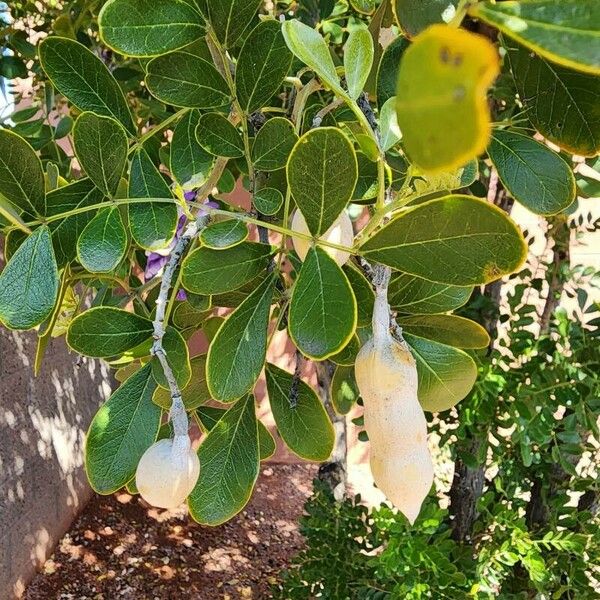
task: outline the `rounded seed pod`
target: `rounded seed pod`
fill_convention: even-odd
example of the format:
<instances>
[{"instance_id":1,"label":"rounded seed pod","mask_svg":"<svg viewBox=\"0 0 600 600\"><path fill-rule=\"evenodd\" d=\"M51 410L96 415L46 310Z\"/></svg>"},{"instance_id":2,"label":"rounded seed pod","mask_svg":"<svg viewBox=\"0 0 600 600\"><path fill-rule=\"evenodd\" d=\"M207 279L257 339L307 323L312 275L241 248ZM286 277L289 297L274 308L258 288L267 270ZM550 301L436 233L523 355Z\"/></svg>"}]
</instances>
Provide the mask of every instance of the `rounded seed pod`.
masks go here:
<instances>
[{"instance_id":1,"label":"rounded seed pod","mask_svg":"<svg viewBox=\"0 0 600 600\"><path fill-rule=\"evenodd\" d=\"M344 210L333 224L319 239L329 242L348 247L352 247L354 236L352 222ZM292 220L291 229L300 233L311 235L306 223L305 219L300 210L296 210ZM337 249L329 247L322 247L336 262L339 266L343 266L347 262L350 257L350 253ZM297 237L293 237L293 246L301 260L304 260L311 245L309 240L301 239Z\"/></svg>"},{"instance_id":2,"label":"rounded seed pod","mask_svg":"<svg viewBox=\"0 0 600 600\"><path fill-rule=\"evenodd\" d=\"M156 442L146 450L139 462L136 473L136 485L142 498L155 507L164 508L174 508L182 504L193 489L197 482L200 470L200 465L198 457L192 447L188 436L177 436L171 439L163 439Z\"/></svg>"}]
</instances>

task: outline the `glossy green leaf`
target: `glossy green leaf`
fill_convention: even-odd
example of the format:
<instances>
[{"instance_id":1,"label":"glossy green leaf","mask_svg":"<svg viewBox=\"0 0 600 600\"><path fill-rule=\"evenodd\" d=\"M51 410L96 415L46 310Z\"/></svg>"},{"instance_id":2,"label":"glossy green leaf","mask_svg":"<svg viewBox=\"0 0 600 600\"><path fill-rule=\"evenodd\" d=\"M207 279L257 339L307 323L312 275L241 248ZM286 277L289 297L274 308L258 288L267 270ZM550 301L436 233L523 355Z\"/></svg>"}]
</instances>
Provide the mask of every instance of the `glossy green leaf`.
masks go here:
<instances>
[{"instance_id":1,"label":"glossy green leaf","mask_svg":"<svg viewBox=\"0 0 600 600\"><path fill-rule=\"evenodd\" d=\"M348 139L339 129L331 127L322 127L308 132L299 139L290 156L287 167L287 180L296 204L304 216L309 230L314 236L318 237L327 231L347 205L353 194L358 176L357 159L352 145Z\"/></svg>"},{"instance_id":2,"label":"glossy green leaf","mask_svg":"<svg viewBox=\"0 0 600 600\"><path fill-rule=\"evenodd\" d=\"M203 229L200 235L200 240L203 246L214 249L226 249L245 241L248 236L248 229L246 225L243 221L236 219L230 219L223 221L214 223Z\"/></svg>"},{"instance_id":3,"label":"glossy green leaf","mask_svg":"<svg viewBox=\"0 0 600 600\"><path fill-rule=\"evenodd\" d=\"M505 212L482 200L462 195L451 195L442 198L429 201L407 210L391 221L361 246L361 253L367 259L382 263L401 271L436 282L464 286L488 283L519 269L526 256L527 246L519 229Z\"/></svg>"},{"instance_id":4,"label":"glossy green leaf","mask_svg":"<svg viewBox=\"0 0 600 600\"><path fill-rule=\"evenodd\" d=\"M0 195L4 196L16 209L21 210L27 215L34 218L39 215L45 215L45 186L43 169L39 158L31 146L20 136L6 129L0 129Z\"/></svg>"},{"instance_id":5,"label":"glossy green leaf","mask_svg":"<svg viewBox=\"0 0 600 600\"><path fill-rule=\"evenodd\" d=\"M158 202L128 204L129 223L131 234L134 240L138 245L147 250L154 250L166 247L172 240L176 230L178 219L177 207L174 203ZM152 161L144 148L140 148L133 154L129 184L129 198L172 198L171 191L167 183Z\"/></svg>"},{"instance_id":6,"label":"glossy green leaf","mask_svg":"<svg viewBox=\"0 0 600 600\"><path fill-rule=\"evenodd\" d=\"M438 23L449 23L456 13L457 0L393 0L392 4L396 21L404 34L409 37L414 37L431 25Z\"/></svg>"},{"instance_id":7,"label":"glossy green leaf","mask_svg":"<svg viewBox=\"0 0 600 600\"><path fill-rule=\"evenodd\" d=\"M504 186L515 199L536 214L553 215L567 208L576 199L575 179L571 168L560 156L543 144L526 135L504 130L494 131L488 151L489 156Z\"/></svg>"},{"instance_id":8,"label":"glossy green leaf","mask_svg":"<svg viewBox=\"0 0 600 600\"><path fill-rule=\"evenodd\" d=\"M58 272L48 228L43 226L35 231L21 244L0 273L0 321L7 328L21 330L30 329L42 323L51 313L57 300L59 284Z\"/></svg>"},{"instance_id":9,"label":"glossy green leaf","mask_svg":"<svg viewBox=\"0 0 600 600\"><path fill-rule=\"evenodd\" d=\"M87 356L101 358L115 356L132 349L146 341L151 337L153 329L151 321L134 313L112 307L94 307L80 314L71 321L67 335L67 343L74 351Z\"/></svg>"},{"instance_id":10,"label":"glossy green leaf","mask_svg":"<svg viewBox=\"0 0 600 600\"><path fill-rule=\"evenodd\" d=\"M162 343L168 362L173 372L174 377L180 389L184 388L188 385L191 375L191 368L188 348L186 343L180 332L170 326L166 328ZM168 383L158 357L154 356L151 361L153 377L159 386L165 389L169 389Z\"/></svg>"},{"instance_id":11,"label":"glossy green leaf","mask_svg":"<svg viewBox=\"0 0 600 600\"><path fill-rule=\"evenodd\" d=\"M337 365L349 366L354 365L358 353L361 347L361 343L357 335L355 334L350 339L344 347L337 353L331 356L329 360Z\"/></svg>"},{"instance_id":12,"label":"glossy green leaf","mask_svg":"<svg viewBox=\"0 0 600 600\"><path fill-rule=\"evenodd\" d=\"M206 3L209 19L219 41L227 48L233 48L253 21L255 15L261 4L261 0L220 0L216 2L209 0Z\"/></svg>"},{"instance_id":13,"label":"glossy green leaf","mask_svg":"<svg viewBox=\"0 0 600 600\"><path fill-rule=\"evenodd\" d=\"M289 311L289 333L297 348L308 357L314 360L323 360L340 351L348 342L355 331L357 320L356 300L347 277L333 259L320 247L312 247L308 252L295 284Z\"/></svg>"},{"instance_id":14,"label":"glossy green leaf","mask_svg":"<svg viewBox=\"0 0 600 600\"><path fill-rule=\"evenodd\" d=\"M362 92L364 87L373 63L374 53L373 41L369 32L366 28L352 30L344 47L344 65L345 75L348 91L348 95L353 99L357 99Z\"/></svg>"},{"instance_id":15,"label":"glossy green leaf","mask_svg":"<svg viewBox=\"0 0 600 600\"><path fill-rule=\"evenodd\" d=\"M212 430L227 410L210 406L201 406L194 412L201 429L207 433ZM274 438L262 422L258 419L258 436L260 459L262 461L268 459L275 453L276 445Z\"/></svg>"},{"instance_id":16,"label":"glossy green leaf","mask_svg":"<svg viewBox=\"0 0 600 600\"><path fill-rule=\"evenodd\" d=\"M285 43L279 22L271 20L259 23L251 32L246 39L238 57L235 78L236 94L239 104L246 114L250 114L267 104L270 99L277 93L290 67L292 59L292 54Z\"/></svg>"},{"instance_id":17,"label":"glossy green leaf","mask_svg":"<svg viewBox=\"0 0 600 600\"><path fill-rule=\"evenodd\" d=\"M467 302L473 291L473 287L461 287L437 283L404 273L393 274L388 289L388 300L392 308L401 313L418 314L437 314L452 311L462 306Z\"/></svg>"},{"instance_id":18,"label":"glossy green leaf","mask_svg":"<svg viewBox=\"0 0 600 600\"><path fill-rule=\"evenodd\" d=\"M227 103L230 98L230 91L225 80L215 67L205 41L201 40L191 46L153 59L147 65L146 84L150 92L161 101L174 106L206 109L219 107Z\"/></svg>"},{"instance_id":19,"label":"glossy green leaf","mask_svg":"<svg viewBox=\"0 0 600 600\"><path fill-rule=\"evenodd\" d=\"M396 110L396 98L393 97L385 102L380 112L380 127L381 149L386 152L398 144L401 139L401 132L398 124Z\"/></svg>"},{"instance_id":20,"label":"glossy green leaf","mask_svg":"<svg viewBox=\"0 0 600 600\"><path fill-rule=\"evenodd\" d=\"M207 316L207 311L196 309L188 300L183 302L177 302L172 313L171 320L174 326L180 330L184 330L190 328L197 329L200 324L204 321ZM209 299L210 301L210 297L205 297Z\"/></svg>"},{"instance_id":21,"label":"glossy green leaf","mask_svg":"<svg viewBox=\"0 0 600 600\"><path fill-rule=\"evenodd\" d=\"M600 121L597 117L597 107L600 102L600 77L570 69L550 62L514 42L505 43L511 69L520 98L523 103L526 116L541 134L568 152L585 156L594 156L600 152Z\"/></svg>"},{"instance_id":22,"label":"glossy green leaf","mask_svg":"<svg viewBox=\"0 0 600 600\"><path fill-rule=\"evenodd\" d=\"M192 518L202 524L215 526L227 521L243 509L249 499L258 476L260 456L259 451L258 429L253 396L249 395L235 403L212 428L198 450L198 455L200 462L200 474L197 484L188 498L188 505Z\"/></svg>"},{"instance_id":23,"label":"glossy green leaf","mask_svg":"<svg viewBox=\"0 0 600 600\"><path fill-rule=\"evenodd\" d=\"M375 10L376 4L375 0L350 0L351 6L358 12L365 14L371 14Z\"/></svg>"},{"instance_id":24,"label":"glossy green leaf","mask_svg":"<svg viewBox=\"0 0 600 600\"><path fill-rule=\"evenodd\" d=\"M405 337L417 362L418 378L418 396L423 409L432 412L441 412L447 410L456 404L470 392L477 378L477 368L472 358L462 350L406 333Z\"/></svg>"},{"instance_id":25,"label":"glossy green leaf","mask_svg":"<svg viewBox=\"0 0 600 600\"><path fill-rule=\"evenodd\" d=\"M189 382L181 388L183 402L186 410L194 410L212 400L206 382L206 354L202 354L194 357L189 361L190 375ZM153 401L165 410L169 410L171 406L171 396L169 390L158 386L153 396Z\"/></svg>"},{"instance_id":26,"label":"glossy green leaf","mask_svg":"<svg viewBox=\"0 0 600 600\"><path fill-rule=\"evenodd\" d=\"M203 17L194 8L193 3L182 0L162 0L158 3L151 0L109 0L103 7L98 17L101 39L109 47L126 56L146 57L160 55L180 48L193 42L204 34Z\"/></svg>"},{"instance_id":27,"label":"glossy green leaf","mask_svg":"<svg viewBox=\"0 0 600 600\"><path fill-rule=\"evenodd\" d=\"M370 283L359 269L352 263L345 263L343 270L352 288L357 304L357 327L363 327L371 325L374 301L374 292Z\"/></svg>"},{"instance_id":28,"label":"glossy green leaf","mask_svg":"<svg viewBox=\"0 0 600 600\"><path fill-rule=\"evenodd\" d=\"M269 316L274 292L274 280L271 275L253 291L228 317L219 329L210 346L207 361L207 376L208 386L214 399L223 402L231 402L252 390L264 365L266 353Z\"/></svg>"},{"instance_id":29,"label":"glossy green leaf","mask_svg":"<svg viewBox=\"0 0 600 600\"><path fill-rule=\"evenodd\" d=\"M473 5L470 9L470 14L490 24L547 59L571 68L598 75L600 74L600 53L598 49L600 42L600 4L595 0L525 0L527 1L483 2Z\"/></svg>"},{"instance_id":30,"label":"glossy green leaf","mask_svg":"<svg viewBox=\"0 0 600 600\"><path fill-rule=\"evenodd\" d=\"M490 341L488 333L481 325L471 320L455 315L415 315L399 318L398 322L406 332L427 339L451 346L464 349L476 349L489 347Z\"/></svg>"},{"instance_id":31,"label":"glossy green leaf","mask_svg":"<svg viewBox=\"0 0 600 600\"><path fill-rule=\"evenodd\" d=\"M156 440L160 427L161 409L152 402L152 397L156 384L152 377L150 365L146 365L126 380L111 396L95 415L87 434L85 449L85 469L91 486L98 494L112 494L131 480L134 476L139 461L144 453Z\"/></svg>"},{"instance_id":32,"label":"glossy green leaf","mask_svg":"<svg viewBox=\"0 0 600 600\"><path fill-rule=\"evenodd\" d=\"M244 242L225 250L216 250L205 247L198 248L188 255L182 265L182 283L185 289L194 293L208 295L224 293L238 288L256 277L265 270L269 262L272 250L269 245L250 242Z\"/></svg>"},{"instance_id":33,"label":"glossy green leaf","mask_svg":"<svg viewBox=\"0 0 600 600\"><path fill-rule=\"evenodd\" d=\"M231 158L240 157L244 155L244 144L240 133L232 123L221 113L213 112L204 114L200 117L196 131L196 137L199 144L208 152L216 156L221 156Z\"/></svg>"},{"instance_id":34,"label":"glossy green leaf","mask_svg":"<svg viewBox=\"0 0 600 600\"><path fill-rule=\"evenodd\" d=\"M126 164L128 148L127 135L122 125L111 117L100 116L90 112L84 112L77 119L74 126L73 135L74 148L78 161L85 172L98 188L107 196L112 197L116 192Z\"/></svg>"},{"instance_id":35,"label":"glossy green leaf","mask_svg":"<svg viewBox=\"0 0 600 600\"><path fill-rule=\"evenodd\" d=\"M261 214L270 216L278 213L284 205L284 198L281 192L275 188L262 188L253 195L253 204L256 210Z\"/></svg>"},{"instance_id":36,"label":"glossy green leaf","mask_svg":"<svg viewBox=\"0 0 600 600\"><path fill-rule=\"evenodd\" d=\"M294 55L315 72L324 85L329 88L335 93L341 95L346 95L343 89L327 44L319 32L296 19L285 21L282 25L282 31L287 45Z\"/></svg>"},{"instance_id":37,"label":"glossy green leaf","mask_svg":"<svg viewBox=\"0 0 600 600\"><path fill-rule=\"evenodd\" d=\"M293 375L268 362L265 370L270 406L278 430L285 443L295 454L304 459L322 462L328 459L333 449L335 437L334 430L328 415L322 403L317 395L308 384L301 380L297 381L297 389L294 407L289 403L293 384Z\"/></svg>"},{"instance_id":38,"label":"glossy green leaf","mask_svg":"<svg viewBox=\"0 0 600 600\"><path fill-rule=\"evenodd\" d=\"M112 207L101 210L84 228L77 242L77 257L82 266L88 271L94 273L108 273L114 271L124 257L128 242L127 233L118 207Z\"/></svg>"},{"instance_id":39,"label":"glossy green leaf","mask_svg":"<svg viewBox=\"0 0 600 600\"><path fill-rule=\"evenodd\" d=\"M378 170L377 163L373 161L362 152L357 152L358 178L352 197L352 201L362 204L373 203L378 193Z\"/></svg>"},{"instance_id":40,"label":"glossy green leaf","mask_svg":"<svg viewBox=\"0 0 600 600\"><path fill-rule=\"evenodd\" d=\"M288 119L281 117L274 117L266 122L256 135L252 148L252 160L256 169L264 171L274 171L285 167L289 156L298 140L298 136L293 125Z\"/></svg>"},{"instance_id":41,"label":"glossy green leaf","mask_svg":"<svg viewBox=\"0 0 600 600\"><path fill-rule=\"evenodd\" d=\"M197 111L190 111L179 121L174 130L170 151L170 170L177 182L185 189L192 189L200 187L207 179L212 169L215 158L200 146L196 138L196 130L200 116Z\"/></svg>"},{"instance_id":42,"label":"glossy green leaf","mask_svg":"<svg viewBox=\"0 0 600 600\"><path fill-rule=\"evenodd\" d=\"M357 401L360 395L354 376L354 366L348 366L338 365L334 373L331 381L330 394L333 407L337 414L342 415L348 414Z\"/></svg>"},{"instance_id":43,"label":"glossy green leaf","mask_svg":"<svg viewBox=\"0 0 600 600\"><path fill-rule=\"evenodd\" d=\"M84 178L49 192L46 196L46 216L52 216L59 215L71 210L97 205L104 200L104 195L93 183L90 179ZM61 267L75 259L76 255L77 240L84 229L93 218L95 213L90 210L59 220L52 221L49 225L58 266Z\"/></svg>"},{"instance_id":44,"label":"glossy green leaf","mask_svg":"<svg viewBox=\"0 0 600 600\"><path fill-rule=\"evenodd\" d=\"M403 138L403 144L409 157L421 170L433 173L447 171L460 167L484 151L488 143L490 135L490 118L486 92L499 71L497 50L486 38L464 30L442 25L433 25L417 37L403 55L400 65L397 88L397 110L398 122Z\"/></svg>"},{"instance_id":45,"label":"glossy green leaf","mask_svg":"<svg viewBox=\"0 0 600 600\"><path fill-rule=\"evenodd\" d=\"M44 39L39 46L39 56L42 68L57 90L81 111L90 111L99 115L111 117L118 121L131 133L136 132L130 111L121 88L101 59L81 44L72 40L55 36L51 36Z\"/></svg>"},{"instance_id":46,"label":"glossy green leaf","mask_svg":"<svg viewBox=\"0 0 600 600\"><path fill-rule=\"evenodd\" d=\"M409 47L410 43L405 37L399 36L390 43L385 49L382 56L377 73L377 81L376 85L377 93L377 103L380 108L391 98L396 95L399 65L404 52Z\"/></svg>"}]
</instances>

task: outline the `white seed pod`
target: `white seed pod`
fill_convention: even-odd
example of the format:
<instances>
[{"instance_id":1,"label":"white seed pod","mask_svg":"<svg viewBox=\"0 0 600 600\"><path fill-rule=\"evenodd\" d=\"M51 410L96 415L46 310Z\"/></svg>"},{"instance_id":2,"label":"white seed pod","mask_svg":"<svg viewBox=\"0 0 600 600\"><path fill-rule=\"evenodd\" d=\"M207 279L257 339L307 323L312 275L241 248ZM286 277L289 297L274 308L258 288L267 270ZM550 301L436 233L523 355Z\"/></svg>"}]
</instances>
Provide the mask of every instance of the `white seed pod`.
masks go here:
<instances>
[{"instance_id":1,"label":"white seed pod","mask_svg":"<svg viewBox=\"0 0 600 600\"><path fill-rule=\"evenodd\" d=\"M389 306L387 300L387 290L377 290L373 316L373 337L365 343L358 354L355 365L355 378L364 403L364 420L370 443L370 466L375 483L392 503L413 523L418 515L423 501L431 488L434 474L432 461L427 444L427 423L417 395L418 385L416 363L409 349L392 337L389 328Z\"/></svg>"},{"instance_id":2,"label":"white seed pod","mask_svg":"<svg viewBox=\"0 0 600 600\"><path fill-rule=\"evenodd\" d=\"M354 236L352 222L347 214L344 210L333 224L319 239L332 243L348 247L353 246ZM305 219L300 210L296 210L293 216L291 230L308 235L311 235L306 223ZM293 245L296 252L303 262L311 245L310 241L293 236ZM336 262L339 266L343 266L349 259L350 253L337 249L329 247L322 247Z\"/></svg>"},{"instance_id":3,"label":"white seed pod","mask_svg":"<svg viewBox=\"0 0 600 600\"><path fill-rule=\"evenodd\" d=\"M200 467L198 456L191 446L189 436L177 436L171 439L163 439L156 442L146 450L139 462L136 473L136 485L142 498L155 507L166 508L174 508L182 504L193 489L199 477Z\"/></svg>"}]
</instances>

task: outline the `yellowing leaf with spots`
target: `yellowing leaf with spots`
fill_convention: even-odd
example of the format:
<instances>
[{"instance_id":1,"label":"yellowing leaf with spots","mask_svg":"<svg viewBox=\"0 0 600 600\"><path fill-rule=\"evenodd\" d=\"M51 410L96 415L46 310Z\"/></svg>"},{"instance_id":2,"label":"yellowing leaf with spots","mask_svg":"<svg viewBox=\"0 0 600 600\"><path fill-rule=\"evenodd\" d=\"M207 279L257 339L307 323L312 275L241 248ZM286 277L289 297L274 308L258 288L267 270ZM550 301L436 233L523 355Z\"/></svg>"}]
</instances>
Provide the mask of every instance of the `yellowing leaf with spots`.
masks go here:
<instances>
[{"instance_id":1,"label":"yellowing leaf with spots","mask_svg":"<svg viewBox=\"0 0 600 600\"><path fill-rule=\"evenodd\" d=\"M486 95L487 90L499 72L499 63L496 49L488 40L476 34L444 25L433 25L418 36L404 54L400 65L397 93L397 107L398 123L403 135L403 143L410 160L422 170L431 173L454 169L463 165L483 152L489 143L491 127Z\"/></svg>"}]
</instances>

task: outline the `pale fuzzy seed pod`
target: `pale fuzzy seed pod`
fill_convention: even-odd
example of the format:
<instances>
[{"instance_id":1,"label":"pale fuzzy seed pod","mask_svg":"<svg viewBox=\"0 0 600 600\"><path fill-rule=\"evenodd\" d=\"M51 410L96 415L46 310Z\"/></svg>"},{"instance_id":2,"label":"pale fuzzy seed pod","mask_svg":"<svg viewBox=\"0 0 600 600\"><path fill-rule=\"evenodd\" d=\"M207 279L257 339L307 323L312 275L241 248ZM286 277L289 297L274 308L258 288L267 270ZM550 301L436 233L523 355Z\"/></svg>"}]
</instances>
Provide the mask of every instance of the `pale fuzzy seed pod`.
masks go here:
<instances>
[{"instance_id":1,"label":"pale fuzzy seed pod","mask_svg":"<svg viewBox=\"0 0 600 600\"><path fill-rule=\"evenodd\" d=\"M142 498L152 505L161 508L174 508L183 503L195 486L199 476L200 466L198 456L191 446L190 438L186 435L157 441L146 450L139 462L136 473L136 485Z\"/></svg>"},{"instance_id":2,"label":"pale fuzzy seed pod","mask_svg":"<svg viewBox=\"0 0 600 600\"><path fill-rule=\"evenodd\" d=\"M343 246L350 247L353 245L354 237L352 222L344 210L333 224L319 239ZM300 210L296 210L293 217L291 227L292 230L304 234L311 235L306 223L305 219ZM351 255L347 252L329 247L322 247L336 262L339 266L343 266L348 260ZM311 245L310 241L293 236L293 242L294 248L303 262Z\"/></svg>"},{"instance_id":3,"label":"pale fuzzy seed pod","mask_svg":"<svg viewBox=\"0 0 600 600\"><path fill-rule=\"evenodd\" d=\"M367 341L358 354L355 365L355 378L364 403L364 420L370 443L370 466L375 483L386 496L408 519L412 525L419 514L421 506L431 487L434 475L433 466L427 443L427 425L425 416L417 397L418 381L415 361L409 349L394 339L389 331L389 309L386 290L377 290L373 316L373 338Z\"/></svg>"}]
</instances>

